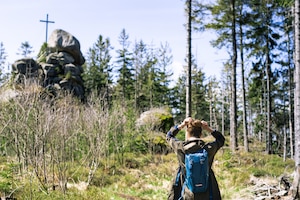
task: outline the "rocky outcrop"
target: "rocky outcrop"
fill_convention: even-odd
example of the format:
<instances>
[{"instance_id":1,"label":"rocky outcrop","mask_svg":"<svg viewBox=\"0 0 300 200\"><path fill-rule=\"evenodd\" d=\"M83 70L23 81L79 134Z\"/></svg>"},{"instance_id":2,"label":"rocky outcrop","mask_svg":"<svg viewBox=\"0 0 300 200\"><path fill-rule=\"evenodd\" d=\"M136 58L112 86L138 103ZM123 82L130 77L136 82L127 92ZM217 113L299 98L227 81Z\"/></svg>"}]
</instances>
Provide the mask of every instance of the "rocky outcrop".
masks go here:
<instances>
[{"instance_id":1,"label":"rocky outcrop","mask_svg":"<svg viewBox=\"0 0 300 200\"><path fill-rule=\"evenodd\" d=\"M37 62L34 59L30 58L24 58L16 61L12 64L12 72L14 75L14 83L20 84L24 84L28 82L33 82L38 81L39 85L43 80L44 76L43 77L43 72L41 68Z\"/></svg>"},{"instance_id":2,"label":"rocky outcrop","mask_svg":"<svg viewBox=\"0 0 300 200\"><path fill-rule=\"evenodd\" d=\"M70 92L76 96L83 100L84 98L84 85L82 77L83 70L82 66L85 61L80 49L80 43L74 36L67 32L60 29L58 29L53 31L49 38L47 46L44 53L41 54L42 56L38 58L38 62L30 58L26 58L18 60L12 65L14 76L14 82L18 84L23 84L28 80L34 80L44 87L50 91L65 90Z\"/></svg>"}]
</instances>

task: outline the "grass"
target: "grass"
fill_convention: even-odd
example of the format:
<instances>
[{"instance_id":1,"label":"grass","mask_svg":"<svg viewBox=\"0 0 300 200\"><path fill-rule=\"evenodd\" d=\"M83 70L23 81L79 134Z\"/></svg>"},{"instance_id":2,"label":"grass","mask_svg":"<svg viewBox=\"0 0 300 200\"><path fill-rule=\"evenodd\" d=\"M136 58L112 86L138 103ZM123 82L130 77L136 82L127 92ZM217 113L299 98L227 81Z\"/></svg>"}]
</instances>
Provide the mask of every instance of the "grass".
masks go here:
<instances>
[{"instance_id":1,"label":"grass","mask_svg":"<svg viewBox=\"0 0 300 200\"><path fill-rule=\"evenodd\" d=\"M34 176L27 174L19 177L15 174L11 174L13 165L4 159L0 159L0 165L3 170L1 174L0 182L1 190L14 189L14 198L21 199L41 199L45 200L56 199L92 199L123 200L128 199L153 200L151 199L161 200L166 199L170 181L178 165L175 153L170 153L166 155L144 154L137 154L129 153L125 155L125 162L123 166L117 166L112 164L110 168L106 168L103 166L99 167L91 184L87 190L81 191L74 188L69 188L65 194L60 190L52 191L50 189L48 194L41 191L38 183ZM225 146L217 153L213 167L224 200L229 199L253 199L253 194L251 191L251 181L252 177L270 179L279 181L279 177L283 175L290 175L293 171L295 163L291 160L284 161L279 155L266 155L257 148L251 147L257 151L245 152L242 150L233 153ZM88 170L83 166L70 171L71 178L77 183L86 177Z\"/></svg>"}]
</instances>

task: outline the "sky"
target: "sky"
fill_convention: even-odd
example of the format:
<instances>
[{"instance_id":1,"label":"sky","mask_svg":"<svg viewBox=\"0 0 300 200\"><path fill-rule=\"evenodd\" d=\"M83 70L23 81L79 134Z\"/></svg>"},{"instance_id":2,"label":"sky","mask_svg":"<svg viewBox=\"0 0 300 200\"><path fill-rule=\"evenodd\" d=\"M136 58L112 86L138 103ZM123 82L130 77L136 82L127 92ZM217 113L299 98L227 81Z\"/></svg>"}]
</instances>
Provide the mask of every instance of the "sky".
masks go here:
<instances>
[{"instance_id":1,"label":"sky","mask_svg":"<svg viewBox=\"0 0 300 200\"><path fill-rule=\"evenodd\" d=\"M184 0L75 0L8 0L0 0L0 40L3 44L7 55L7 62L8 66L18 59L23 58L18 53L22 43L26 41L32 46L34 51L31 55L34 59L46 39L46 23L40 22L40 20L45 20L48 13L48 20L55 23L48 23L48 38L53 30L58 29L62 29L72 34L79 40L83 55L87 54L88 50L97 40L100 35L110 39L111 44L114 48L114 53L119 47L118 38L123 28L129 36L129 41L133 42L142 40L146 44L158 47L162 44L168 43L172 51L173 58L173 62L170 68L174 74L174 80L176 80L179 74L183 73L184 60L186 56L186 32L184 25L186 19L184 11ZM228 56L224 50L216 49L210 46L210 41L216 38L212 31L202 33L193 33L192 52L197 60L198 66L200 66L207 77L212 76L220 77L220 75L223 63Z\"/></svg>"}]
</instances>

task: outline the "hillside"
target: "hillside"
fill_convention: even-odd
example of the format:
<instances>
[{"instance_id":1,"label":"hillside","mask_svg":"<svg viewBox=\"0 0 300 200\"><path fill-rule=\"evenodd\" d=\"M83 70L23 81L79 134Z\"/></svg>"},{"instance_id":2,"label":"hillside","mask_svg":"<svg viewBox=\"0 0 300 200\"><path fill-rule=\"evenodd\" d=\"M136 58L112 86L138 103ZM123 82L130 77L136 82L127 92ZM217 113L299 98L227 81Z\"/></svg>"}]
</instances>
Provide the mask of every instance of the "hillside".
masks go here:
<instances>
[{"instance_id":1,"label":"hillside","mask_svg":"<svg viewBox=\"0 0 300 200\"><path fill-rule=\"evenodd\" d=\"M172 153L166 155L144 154L130 154L124 154L124 165L120 166L112 161L109 165L99 167L93 178L91 185L87 189L84 179L88 169L80 165L75 169L71 170L72 174L68 181L68 189L64 193L59 190L51 191L47 194L39 187L38 181L35 176L29 174L17 175L10 172L12 165L8 163L6 159L1 159L1 166L2 170L0 182L0 187L14 188L13 195L16 199L73 199L95 199L134 200L140 199L143 200L163 200L167 198L167 192L172 175L175 171L177 166L176 156ZM294 169L294 163L290 160L283 162L282 158L276 155L267 155L259 149L259 145L251 144L252 152L248 153L241 151L232 154L227 147L223 147L216 155L213 168L219 183L222 195L224 200L237 199L249 200L252 199L272 199L282 199L286 193L284 186L281 182L283 175L288 180Z\"/></svg>"}]
</instances>

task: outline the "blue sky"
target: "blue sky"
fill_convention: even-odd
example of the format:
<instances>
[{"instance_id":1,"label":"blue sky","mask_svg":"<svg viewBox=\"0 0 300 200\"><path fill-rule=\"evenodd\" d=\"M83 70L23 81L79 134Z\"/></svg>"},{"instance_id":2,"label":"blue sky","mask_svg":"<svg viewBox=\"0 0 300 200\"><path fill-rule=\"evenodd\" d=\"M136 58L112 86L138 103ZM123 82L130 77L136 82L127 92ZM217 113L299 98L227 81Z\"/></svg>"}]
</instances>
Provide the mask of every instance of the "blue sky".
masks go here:
<instances>
[{"instance_id":1,"label":"blue sky","mask_svg":"<svg viewBox=\"0 0 300 200\"><path fill-rule=\"evenodd\" d=\"M148 45L152 44L156 47L160 47L160 43L169 43L173 56L173 63L171 68L174 73L174 78L177 78L178 74L183 72L184 59L186 54L186 32L183 24L186 20L184 12L184 0L80 0L25 0L0 0L0 25L1 29L0 34L0 42L3 42L5 50L7 54L7 62L11 64L21 56L17 54L18 50L23 42L28 41L33 48L34 52L32 55L34 59L45 39L46 33L46 24L39 21L45 20L48 13L50 21L56 21L48 25L48 37L54 29L62 29L74 35L79 41L81 45L81 50L84 56L90 47L97 41L99 35L110 39L111 45L115 48L113 51L119 48L118 38L123 27L129 35L130 42L142 40ZM211 47L209 41L215 38L211 32L193 33L193 44L192 50L197 60L198 64L203 70L206 76L220 76L220 72L224 61L228 56L225 52Z\"/></svg>"}]
</instances>

